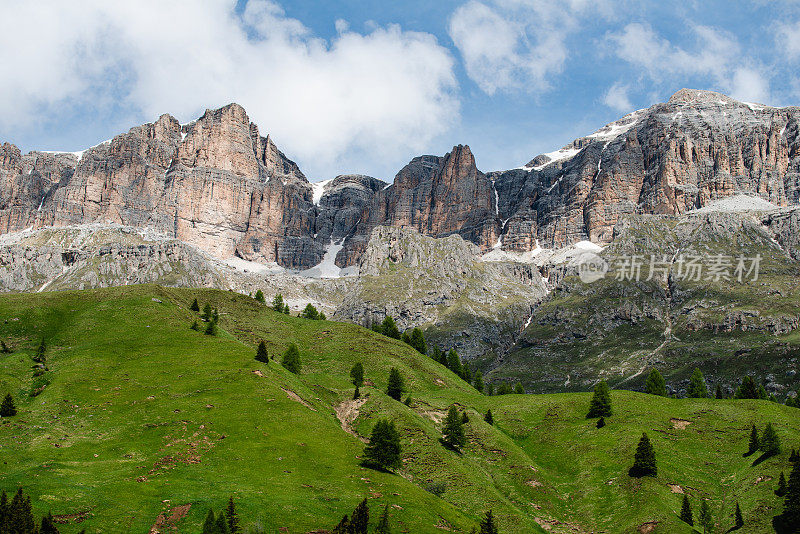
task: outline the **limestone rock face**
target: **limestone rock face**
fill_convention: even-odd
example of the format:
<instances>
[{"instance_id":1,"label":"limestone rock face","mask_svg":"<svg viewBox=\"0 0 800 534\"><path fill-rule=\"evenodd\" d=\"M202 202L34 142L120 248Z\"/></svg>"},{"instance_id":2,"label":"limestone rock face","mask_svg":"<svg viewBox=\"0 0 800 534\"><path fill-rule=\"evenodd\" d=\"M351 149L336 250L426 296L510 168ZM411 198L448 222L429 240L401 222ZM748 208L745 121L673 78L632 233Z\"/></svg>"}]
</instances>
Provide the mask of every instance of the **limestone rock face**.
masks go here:
<instances>
[{"instance_id":1,"label":"limestone rock face","mask_svg":"<svg viewBox=\"0 0 800 534\"><path fill-rule=\"evenodd\" d=\"M796 204L800 198L800 107L778 108L739 102L717 93L684 89L676 93L668 102L635 112L551 154L538 156L524 169L489 174L499 194L500 216L505 220L503 248L513 250L531 250L537 239L545 247L563 246L580 240L610 242L615 223L628 213L681 214L739 192L758 196L779 206Z\"/></svg>"}]
</instances>

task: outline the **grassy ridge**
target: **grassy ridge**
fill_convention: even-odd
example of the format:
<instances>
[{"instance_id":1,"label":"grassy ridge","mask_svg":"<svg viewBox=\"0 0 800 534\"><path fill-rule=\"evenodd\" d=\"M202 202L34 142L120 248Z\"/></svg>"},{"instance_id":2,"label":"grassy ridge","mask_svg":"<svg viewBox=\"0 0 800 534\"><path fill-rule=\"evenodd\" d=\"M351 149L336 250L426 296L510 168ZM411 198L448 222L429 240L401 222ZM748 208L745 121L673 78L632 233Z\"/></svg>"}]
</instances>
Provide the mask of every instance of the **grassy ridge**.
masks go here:
<instances>
[{"instance_id":1,"label":"grassy ridge","mask_svg":"<svg viewBox=\"0 0 800 534\"><path fill-rule=\"evenodd\" d=\"M601 431L584 418L589 394L481 396L447 370L403 344L350 324L297 319L273 312L249 298L229 292L138 287L0 297L0 336L18 350L0 357L0 393L12 392L21 414L0 424L0 487L10 490L21 484L34 496L36 512L83 515L84 522L64 525L61 532L147 532L163 509L191 503L188 515L177 523L179 532L196 532L209 506L219 509L233 493L246 524L258 524L270 533L286 526L291 533L329 527L367 496L373 512L390 503L393 523L409 532L436 532L442 528L469 532L486 509L493 508L505 532L579 531L632 531L644 522L659 521L656 532L682 532L675 515L680 503L677 487L691 494L697 508L701 496L709 498L719 526L728 529L735 500L740 501L751 532L766 532L779 499L772 494L779 470L788 471L787 453L752 467L753 458L743 458L750 423L772 421L787 447L800 444L796 410L760 401L671 400L622 391L613 392L615 414ZM362 441L345 431L334 410L347 407L353 392L347 373L356 360L364 363L368 396L351 425L360 437L367 436L377 416L389 416L397 422L403 443L404 465L395 476L359 467ZM468 445L460 456L439 446L440 420L453 402L469 413ZM641 431L651 435L659 462L659 478L636 481L626 476ZM265 366L254 361L255 344L262 338L275 356L294 341L302 351L303 373L296 377L273 362ZM187 328L196 317L188 308L193 297L220 309L220 336L208 337ZM402 371L414 402L408 407L383 395L390 367ZM32 379L30 358L42 338L48 340L48 374ZM423 488L432 481L447 484L441 499ZM481 415L491 407L497 426L485 424ZM39 396L29 393L47 383Z\"/></svg>"}]
</instances>

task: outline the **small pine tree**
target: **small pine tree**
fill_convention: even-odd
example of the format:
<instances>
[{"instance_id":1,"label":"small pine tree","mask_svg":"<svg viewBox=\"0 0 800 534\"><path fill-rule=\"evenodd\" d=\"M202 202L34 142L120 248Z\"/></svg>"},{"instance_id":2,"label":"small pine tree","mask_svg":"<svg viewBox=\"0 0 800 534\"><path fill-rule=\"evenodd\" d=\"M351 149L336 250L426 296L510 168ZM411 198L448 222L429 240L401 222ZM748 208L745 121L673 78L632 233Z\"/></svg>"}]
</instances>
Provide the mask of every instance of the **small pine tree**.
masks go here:
<instances>
[{"instance_id":1,"label":"small pine tree","mask_svg":"<svg viewBox=\"0 0 800 534\"><path fill-rule=\"evenodd\" d=\"M264 304L265 304L265 298L264 294L260 288L256 292L254 299L258 302Z\"/></svg>"},{"instance_id":2,"label":"small pine tree","mask_svg":"<svg viewBox=\"0 0 800 534\"><path fill-rule=\"evenodd\" d=\"M5 396L3 401L0 407L0 417L11 417L17 415L17 410L12 396L10 393Z\"/></svg>"},{"instance_id":3,"label":"small pine tree","mask_svg":"<svg viewBox=\"0 0 800 534\"><path fill-rule=\"evenodd\" d=\"M42 517L41 525L38 531L38 534L59 534L59 531L56 526L51 511L47 515Z\"/></svg>"},{"instance_id":4,"label":"small pine tree","mask_svg":"<svg viewBox=\"0 0 800 534\"><path fill-rule=\"evenodd\" d=\"M443 351L442 351L437 347L435 351L437 353L434 358L437 362L446 367L448 362L447 358L448 356L447 352Z\"/></svg>"},{"instance_id":5,"label":"small pine tree","mask_svg":"<svg viewBox=\"0 0 800 534\"><path fill-rule=\"evenodd\" d=\"M386 316L380 326L382 334L388 337L395 339L401 339L401 335L397 326L395 322L391 316Z\"/></svg>"},{"instance_id":6,"label":"small pine tree","mask_svg":"<svg viewBox=\"0 0 800 534\"><path fill-rule=\"evenodd\" d=\"M724 399L724 397L721 386L720 384L717 384L715 390L715 398L718 399Z\"/></svg>"},{"instance_id":7,"label":"small pine tree","mask_svg":"<svg viewBox=\"0 0 800 534\"><path fill-rule=\"evenodd\" d=\"M739 503L737 501L734 516L734 525L735 529L739 529L744 526L744 522L742 514Z\"/></svg>"},{"instance_id":8,"label":"small pine tree","mask_svg":"<svg viewBox=\"0 0 800 534\"><path fill-rule=\"evenodd\" d=\"M457 449L464 446L466 442L466 439L464 434L462 418L459 415L455 406L451 406L444 423L442 440L445 445L454 449Z\"/></svg>"},{"instance_id":9,"label":"small pine tree","mask_svg":"<svg viewBox=\"0 0 800 534\"><path fill-rule=\"evenodd\" d=\"M399 371L395 367L391 368L386 392L388 396L398 401L400 401L405 388L404 381Z\"/></svg>"},{"instance_id":10,"label":"small pine tree","mask_svg":"<svg viewBox=\"0 0 800 534\"><path fill-rule=\"evenodd\" d=\"M654 368L652 369L645 382L645 392L649 394L661 396L667 396L665 380L658 370Z\"/></svg>"},{"instance_id":11,"label":"small pine tree","mask_svg":"<svg viewBox=\"0 0 800 534\"><path fill-rule=\"evenodd\" d=\"M695 525L694 524L693 516L690 502L689 501L688 495L684 494L683 501L680 514L680 520L686 523L691 526Z\"/></svg>"},{"instance_id":12,"label":"small pine tree","mask_svg":"<svg viewBox=\"0 0 800 534\"><path fill-rule=\"evenodd\" d=\"M742 381L741 385L737 389L734 395L734 399L758 399L758 389L756 385L755 380L750 376L745 376Z\"/></svg>"},{"instance_id":13,"label":"small pine tree","mask_svg":"<svg viewBox=\"0 0 800 534\"><path fill-rule=\"evenodd\" d=\"M300 374L302 365L299 350L295 344L291 343L287 349L283 354L281 363L284 368L295 374Z\"/></svg>"},{"instance_id":14,"label":"small pine tree","mask_svg":"<svg viewBox=\"0 0 800 534\"><path fill-rule=\"evenodd\" d=\"M693 373L692 373L687 391L687 397L692 398L704 398L708 397L708 392L702 372L696 367Z\"/></svg>"},{"instance_id":15,"label":"small pine tree","mask_svg":"<svg viewBox=\"0 0 800 534\"><path fill-rule=\"evenodd\" d=\"M655 453L651 443L646 433L643 433L635 453L634 465L629 469L629 476L638 478L645 476L657 476L657 470Z\"/></svg>"},{"instance_id":16,"label":"small pine tree","mask_svg":"<svg viewBox=\"0 0 800 534\"><path fill-rule=\"evenodd\" d=\"M366 497L357 506L354 510L351 516L349 534L367 534L369 521L369 510Z\"/></svg>"},{"instance_id":17,"label":"small pine tree","mask_svg":"<svg viewBox=\"0 0 800 534\"><path fill-rule=\"evenodd\" d=\"M754 453L760 449L760 440L758 431L755 424L752 424L749 438L748 455Z\"/></svg>"},{"instance_id":18,"label":"small pine tree","mask_svg":"<svg viewBox=\"0 0 800 534\"><path fill-rule=\"evenodd\" d=\"M357 362L351 369L350 374L351 382L357 387L363 386L364 381L364 373L363 366L361 362Z\"/></svg>"},{"instance_id":19,"label":"small pine tree","mask_svg":"<svg viewBox=\"0 0 800 534\"><path fill-rule=\"evenodd\" d=\"M197 298L194 298L193 302L190 307L190 310L195 312L199 312L200 310L199 304Z\"/></svg>"},{"instance_id":20,"label":"small pine tree","mask_svg":"<svg viewBox=\"0 0 800 534\"><path fill-rule=\"evenodd\" d=\"M202 534L215 534L216 519L214 514L213 509L209 509L209 511L203 524L202 530Z\"/></svg>"},{"instance_id":21,"label":"small pine tree","mask_svg":"<svg viewBox=\"0 0 800 534\"><path fill-rule=\"evenodd\" d=\"M391 534L390 524L389 519L389 506L390 505L386 504L383 511L378 519L378 523L376 527L375 534Z\"/></svg>"},{"instance_id":22,"label":"small pine tree","mask_svg":"<svg viewBox=\"0 0 800 534\"><path fill-rule=\"evenodd\" d=\"M514 393L517 394L525 394L525 392L524 388L521 383L517 383L514 387Z\"/></svg>"},{"instance_id":23,"label":"small pine tree","mask_svg":"<svg viewBox=\"0 0 800 534\"><path fill-rule=\"evenodd\" d=\"M320 312L318 316L318 320L324 321L328 319L327 318L325 314L326 313Z\"/></svg>"},{"instance_id":24,"label":"small pine tree","mask_svg":"<svg viewBox=\"0 0 800 534\"><path fill-rule=\"evenodd\" d=\"M283 313L286 315L289 315L290 313L290 308L288 304L285 304L283 309Z\"/></svg>"},{"instance_id":25,"label":"small pine tree","mask_svg":"<svg viewBox=\"0 0 800 534\"><path fill-rule=\"evenodd\" d=\"M605 418L604 417L600 417L597 422L596 424L596 428L602 428L605 426L606 426Z\"/></svg>"},{"instance_id":26,"label":"small pine tree","mask_svg":"<svg viewBox=\"0 0 800 534\"><path fill-rule=\"evenodd\" d=\"M410 337L410 345L414 348L421 354L427 354L427 345L422 332L419 328L415 327L412 331Z\"/></svg>"},{"instance_id":27,"label":"small pine tree","mask_svg":"<svg viewBox=\"0 0 800 534\"><path fill-rule=\"evenodd\" d=\"M317 309L309 302L301 313L300 317L307 319L314 320L319 319L319 313Z\"/></svg>"},{"instance_id":28,"label":"small pine tree","mask_svg":"<svg viewBox=\"0 0 800 534\"><path fill-rule=\"evenodd\" d=\"M474 377L473 385L476 390L481 393L483 393L484 389L484 383L483 379L482 374L480 371L476 371Z\"/></svg>"},{"instance_id":29,"label":"small pine tree","mask_svg":"<svg viewBox=\"0 0 800 534\"><path fill-rule=\"evenodd\" d=\"M366 464L384 469L392 469L400 466L401 462L400 458L401 450L400 439L394 423L384 419L380 419L373 427L369 441L364 450L363 456Z\"/></svg>"},{"instance_id":30,"label":"small pine tree","mask_svg":"<svg viewBox=\"0 0 800 534\"><path fill-rule=\"evenodd\" d=\"M410 336L408 332L403 332L401 336L401 340L405 343L409 345L411 345L411 340Z\"/></svg>"},{"instance_id":31,"label":"small pine tree","mask_svg":"<svg viewBox=\"0 0 800 534\"><path fill-rule=\"evenodd\" d=\"M241 531L240 522L235 506L232 495L230 496L225 512L225 514L229 530L231 534L235 534Z\"/></svg>"},{"instance_id":32,"label":"small pine tree","mask_svg":"<svg viewBox=\"0 0 800 534\"><path fill-rule=\"evenodd\" d=\"M784 497L787 492L787 488L785 476L783 471L781 471L779 477L778 486L776 490L775 489L775 494L780 497Z\"/></svg>"},{"instance_id":33,"label":"small pine tree","mask_svg":"<svg viewBox=\"0 0 800 534\"><path fill-rule=\"evenodd\" d=\"M795 463L788 479L786 494L784 500L784 508L783 513L773 519L773 525L777 533L796 533L800 531L800 463Z\"/></svg>"},{"instance_id":34,"label":"small pine tree","mask_svg":"<svg viewBox=\"0 0 800 534\"><path fill-rule=\"evenodd\" d=\"M33 358L33 361L39 363L45 363L46 359L46 340L42 339Z\"/></svg>"},{"instance_id":35,"label":"small pine tree","mask_svg":"<svg viewBox=\"0 0 800 534\"><path fill-rule=\"evenodd\" d=\"M781 448L780 441L771 423L767 423L766 427L762 434L760 442L760 449L766 456L773 456L781 453Z\"/></svg>"},{"instance_id":36,"label":"small pine tree","mask_svg":"<svg viewBox=\"0 0 800 534\"><path fill-rule=\"evenodd\" d=\"M491 409L489 409L484 416L484 421L489 424L492 425L494 424L493 413L492 415Z\"/></svg>"},{"instance_id":37,"label":"small pine tree","mask_svg":"<svg viewBox=\"0 0 800 534\"><path fill-rule=\"evenodd\" d=\"M499 386L497 390L497 395L505 395L510 394L514 391L513 390L510 384L504 382L499 385Z\"/></svg>"},{"instance_id":38,"label":"small pine tree","mask_svg":"<svg viewBox=\"0 0 800 534\"><path fill-rule=\"evenodd\" d=\"M204 332L205 335L214 336L218 335L217 334L217 326L216 322L212 320L207 325Z\"/></svg>"},{"instance_id":39,"label":"small pine tree","mask_svg":"<svg viewBox=\"0 0 800 534\"><path fill-rule=\"evenodd\" d=\"M488 396L493 396L494 394L494 386L492 383L488 383L485 388L487 397Z\"/></svg>"},{"instance_id":40,"label":"small pine tree","mask_svg":"<svg viewBox=\"0 0 800 534\"><path fill-rule=\"evenodd\" d=\"M284 300L282 294L278 293L273 299L272 304L272 309L277 312L282 313L284 312Z\"/></svg>"},{"instance_id":41,"label":"small pine tree","mask_svg":"<svg viewBox=\"0 0 800 534\"><path fill-rule=\"evenodd\" d=\"M463 377L463 367L460 358L455 349L451 349L447 355L447 367L454 373L459 376Z\"/></svg>"},{"instance_id":42,"label":"small pine tree","mask_svg":"<svg viewBox=\"0 0 800 534\"><path fill-rule=\"evenodd\" d=\"M208 303L204 305L203 310L201 316L204 321L211 321L213 313L212 306Z\"/></svg>"},{"instance_id":43,"label":"small pine tree","mask_svg":"<svg viewBox=\"0 0 800 534\"><path fill-rule=\"evenodd\" d=\"M595 387L593 396L590 403L590 408L586 418L607 417L612 415L610 390L605 380L601 380Z\"/></svg>"},{"instance_id":44,"label":"small pine tree","mask_svg":"<svg viewBox=\"0 0 800 534\"><path fill-rule=\"evenodd\" d=\"M224 513L220 512L216 518L215 531L214 529L215 534L230 534L230 531L227 520Z\"/></svg>"},{"instance_id":45,"label":"small pine tree","mask_svg":"<svg viewBox=\"0 0 800 534\"><path fill-rule=\"evenodd\" d=\"M262 340L259 344L256 353L255 360L263 363L269 363L269 358L265 342Z\"/></svg>"},{"instance_id":46,"label":"small pine tree","mask_svg":"<svg viewBox=\"0 0 800 534\"><path fill-rule=\"evenodd\" d=\"M480 524L480 534L500 534L494 520L493 515L491 510L489 510L484 517Z\"/></svg>"},{"instance_id":47,"label":"small pine tree","mask_svg":"<svg viewBox=\"0 0 800 534\"><path fill-rule=\"evenodd\" d=\"M713 519L710 508L707 501L704 499L702 502L699 516L699 520L700 524L703 528L704 532L710 532L713 526Z\"/></svg>"}]
</instances>

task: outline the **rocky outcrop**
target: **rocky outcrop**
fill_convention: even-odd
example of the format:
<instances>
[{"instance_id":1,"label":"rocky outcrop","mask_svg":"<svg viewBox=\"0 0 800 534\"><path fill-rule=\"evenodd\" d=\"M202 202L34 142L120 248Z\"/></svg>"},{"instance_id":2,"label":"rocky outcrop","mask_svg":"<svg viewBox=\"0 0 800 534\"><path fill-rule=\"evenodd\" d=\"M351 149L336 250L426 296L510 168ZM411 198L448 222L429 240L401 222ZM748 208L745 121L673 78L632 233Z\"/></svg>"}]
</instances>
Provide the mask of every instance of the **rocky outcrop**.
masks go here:
<instances>
[{"instance_id":1,"label":"rocky outcrop","mask_svg":"<svg viewBox=\"0 0 800 534\"><path fill-rule=\"evenodd\" d=\"M709 91L680 90L668 102L637 111L553 153L537 156L525 168L485 174L478 170L469 147L461 144L444 156L419 156L399 171L391 186L368 176L342 175L320 187L310 184L299 168L251 123L244 109L236 103L211 111L186 126L167 114L81 153L22 153L8 142L0 147L0 231L91 223L111 223L154 230L197 247L219 259L235 257L294 268L307 268L321 263L327 253L337 252L334 263L340 267L359 265L373 230L379 226L410 228L431 237L460 236L485 252L496 247L513 252L558 247L584 240L610 242L615 224L629 214L681 214L738 193L752 194L780 206L796 205L800 197L800 108L776 108L740 102Z\"/></svg>"}]
</instances>

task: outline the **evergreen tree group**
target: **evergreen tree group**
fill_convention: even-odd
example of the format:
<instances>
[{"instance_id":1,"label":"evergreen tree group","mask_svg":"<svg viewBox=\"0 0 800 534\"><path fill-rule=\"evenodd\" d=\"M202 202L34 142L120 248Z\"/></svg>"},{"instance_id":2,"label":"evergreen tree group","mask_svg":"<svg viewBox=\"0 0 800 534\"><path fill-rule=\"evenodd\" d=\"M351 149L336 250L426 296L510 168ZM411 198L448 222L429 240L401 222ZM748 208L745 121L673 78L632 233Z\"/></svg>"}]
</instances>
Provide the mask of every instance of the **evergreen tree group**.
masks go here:
<instances>
[{"instance_id":1,"label":"evergreen tree group","mask_svg":"<svg viewBox=\"0 0 800 534\"><path fill-rule=\"evenodd\" d=\"M402 336L395 322L391 316L386 316L382 322L373 324L371 328L374 331L383 335L391 338L400 340Z\"/></svg>"},{"instance_id":2,"label":"evergreen tree group","mask_svg":"<svg viewBox=\"0 0 800 534\"><path fill-rule=\"evenodd\" d=\"M241 527L239 517L232 497L230 497L225 510L216 515L210 508L202 527L202 534L237 534L243 531Z\"/></svg>"},{"instance_id":3,"label":"evergreen tree group","mask_svg":"<svg viewBox=\"0 0 800 534\"><path fill-rule=\"evenodd\" d=\"M7 534L59 534L51 513L43 517L40 524L37 523L33 514L30 496L24 494L23 489L19 488L10 501L5 491L0 492L0 533Z\"/></svg>"},{"instance_id":4,"label":"evergreen tree group","mask_svg":"<svg viewBox=\"0 0 800 534\"><path fill-rule=\"evenodd\" d=\"M373 427L368 443L365 447L363 455L365 465L387 470L399 467L401 463L401 447L399 435L395 426L394 422L384 419L379 419Z\"/></svg>"},{"instance_id":5,"label":"evergreen tree group","mask_svg":"<svg viewBox=\"0 0 800 534\"><path fill-rule=\"evenodd\" d=\"M398 401L401 401L402 394L405 390L405 386L403 378L400 373L396 368L392 367L390 371L386 392L388 396Z\"/></svg>"},{"instance_id":6,"label":"evergreen tree group","mask_svg":"<svg viewBox=\"0 0 800 534\"><path fill-rule=\"evenodd\" d=\"M17 410L12 396L9 392L4 398L0 407L0 417L11 417L17 415Z\"/></svg>"},{"instance_id":7,"label":"evergreen tree group","mask_svg":"<svg viewBox=\"0 0 800 534\"><path fill-rule=\"evenodd\" d=\"M301 313L299 317L312 320L326 320L325 314L318 311L315 306L310 303L308 303Z\"/></svg>"},{"instance_id":8,"label":"evergreen tree group","mask_svg":"<svg viewBox=\"0 0 800 534\"><path fill-rule=\"evenodd\" d=\"M636 450L634 458L634 463L629 472L629 476L637 478L647 476L657 476L657 470L655 454L654 449L646 433L643 433Z\"/></svg>"},{"instance_id":9,"label":"evergreen tree group","mask_svg":"<svg viewBox=\"0 0 800 534\"><path fill-rule=\"evenodd\" d=\"M457 450L466 444L466 439L463 427L464 422L462 418L459 414L455 406L450 406L447 416L445 420L442 432L443 433L442 442L446 446Z\"/></svg>"},{"instance_id":10,"label":"evergreen tree group","mask_svg":"<svg viewBox=\"0 0 800 534\"><path fill-rule=\"evenodd\" d=\"M789 476L784 499L784 505L783 512L779 515L773 518L773 526L778 534L792 533L796 533L800 532L800 462L795 462Z\"/></svg>"},{"instance_id":11,"label":"evergreen tree group","mask_svg":"<svg viewBox=\"0 0 800 534\"><path fill-rule=\"evenodd\" d=\"M298 347L292 342L284 353L283 352L281 363L284 368L295 374L300 374L302 366Z\"/></svg>"},{"instance_id":12,"label":"evergreen tree group","mask_svg":"<svg viewBox=\"0 0 800 534\"><path fill-rule=\"evenodd\" d=\"M742 380L742 382L737 389L734 395L734 399L766 399L767 397L766 393L763 388L756 385L754 378L750 376L745 376Z\"/></svg>"},{"instance_id":13,"label":"evergreen tree group","mask_svg":"<svg viewBox=\"0 0 800 534\"><path fill-rule=\"evenodd\" d=\"M595 387L593 396L590 402L590 407L586 418L608 417L612 415L610 390L605 380L601 380Z\"/></svg>"}]
</instances>

